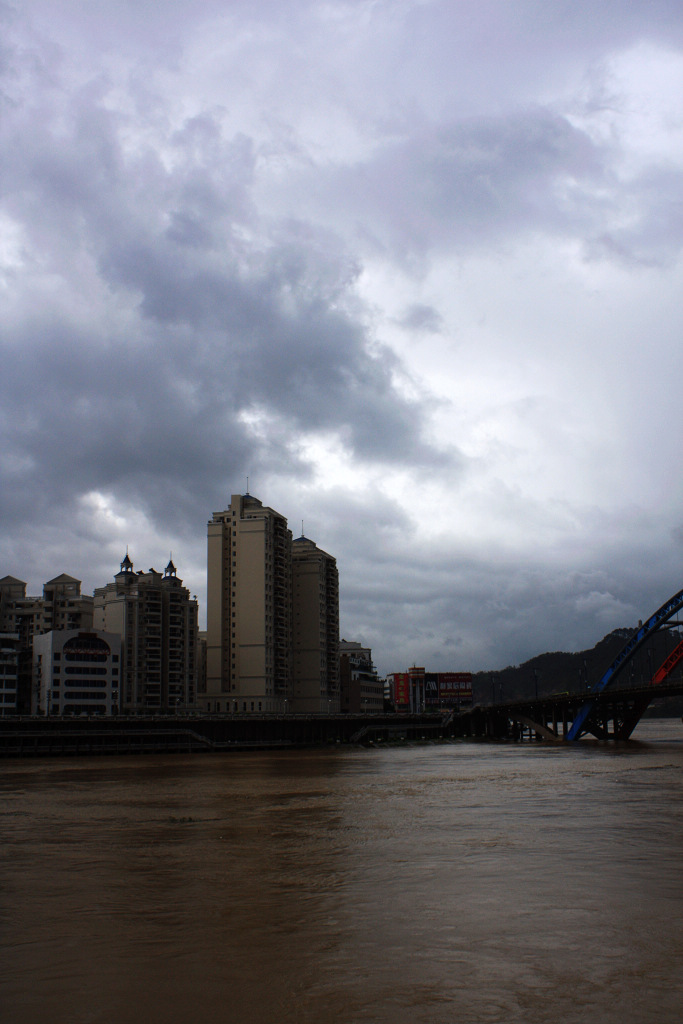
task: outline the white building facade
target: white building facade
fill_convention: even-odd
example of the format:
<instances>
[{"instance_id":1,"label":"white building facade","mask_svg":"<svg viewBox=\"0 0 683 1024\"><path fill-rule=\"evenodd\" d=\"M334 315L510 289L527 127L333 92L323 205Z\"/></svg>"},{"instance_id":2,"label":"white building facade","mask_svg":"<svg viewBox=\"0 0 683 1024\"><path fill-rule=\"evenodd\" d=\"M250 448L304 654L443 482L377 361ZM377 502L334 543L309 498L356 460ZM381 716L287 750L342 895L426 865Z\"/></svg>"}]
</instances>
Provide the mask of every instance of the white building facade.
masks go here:
<instances>
[{"instance_id":1,"label":"white building facade","mask_svg":"<svg viewBox=\"0 0 683 1024\"><path fill-rule=\"evenodd\" d=\"M72 630L53 630L33 638L33 673L32 714L55 715L117 715L120 709L121 651L121 636L112 633Z\"/></svg>"}]
</instances>

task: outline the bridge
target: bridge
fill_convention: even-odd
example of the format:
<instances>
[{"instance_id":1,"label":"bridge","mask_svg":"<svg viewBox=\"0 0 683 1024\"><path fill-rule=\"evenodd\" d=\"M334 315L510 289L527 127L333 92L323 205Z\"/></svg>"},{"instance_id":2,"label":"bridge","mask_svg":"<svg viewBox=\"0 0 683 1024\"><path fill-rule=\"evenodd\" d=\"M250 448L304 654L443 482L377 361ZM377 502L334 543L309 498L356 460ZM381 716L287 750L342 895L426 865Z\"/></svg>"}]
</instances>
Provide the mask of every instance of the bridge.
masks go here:
<instances>
[{"instance_id":1,"label":"bridge","mask_svg":"<svg viewBox=\"0 0 683 1024\"><path fill-rule=\"evenodd\" d=\"M496 703L476 707L457 724L462 735L467 729L471 735L519 739L529 737L557 741L574 741L589 734L600 740L610 739L627 740L641 717L655 698L683 695L683 677L671 678L674 671L683 660L683 640L679 641L643 686L627 685L625 669L644 646L661 630L683 627L676 617L683 606L683 589L675 594L634 631L612 663L598 680L581 693L558 693L535 699Z\"/></svg>"},{"instance_id":2,"label":"bridge","mask_svg":"<svg viewBox=\"0 0 683 1024\"><path fill-rule=\"evenodd\" d=\"M587 700L586 694L557 694L534 699L475 706L471 711L462 712L453 723L453 735L463 737L525 740L532 739L555 741L575 740L589 734L600 740L627 740L641 717L656 697L683 696L683 679L675 682L663 683L656 688L651 684L639 687L612 688L599 693Z\"/></svg>"}]
</instances>

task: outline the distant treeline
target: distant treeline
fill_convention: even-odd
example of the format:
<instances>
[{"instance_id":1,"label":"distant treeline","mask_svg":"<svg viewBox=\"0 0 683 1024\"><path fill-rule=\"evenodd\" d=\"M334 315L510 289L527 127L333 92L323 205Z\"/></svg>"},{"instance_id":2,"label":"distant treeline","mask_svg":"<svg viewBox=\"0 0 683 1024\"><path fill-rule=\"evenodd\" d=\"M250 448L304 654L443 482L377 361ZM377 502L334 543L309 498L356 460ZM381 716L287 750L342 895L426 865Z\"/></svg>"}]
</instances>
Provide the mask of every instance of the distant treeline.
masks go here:
<instances>
[{"instance_id":1,"label":"distant treeline","mask_svg":"<svg viewBox=\"0 0 683 1024\"><path fill-rule=\"evenodd\" d=\"M527 698L567 692L572 693L585 691L596 684L618 655L633 632L633 628L620 628L607 635L591 649L575 653L555 652L540 654L518 666L510 666L498 671L473 673L473 699L475 704ZM622 668L618 677L618 686L640 686L647 683L659 666L672 651L681 638L676 630L663 629L654 635ZM651 707L650 714L679 715L683 713L683 698L671 698ZM681 678L683 662L674 671L671 678Z\"/></svg>"}]
</instances>

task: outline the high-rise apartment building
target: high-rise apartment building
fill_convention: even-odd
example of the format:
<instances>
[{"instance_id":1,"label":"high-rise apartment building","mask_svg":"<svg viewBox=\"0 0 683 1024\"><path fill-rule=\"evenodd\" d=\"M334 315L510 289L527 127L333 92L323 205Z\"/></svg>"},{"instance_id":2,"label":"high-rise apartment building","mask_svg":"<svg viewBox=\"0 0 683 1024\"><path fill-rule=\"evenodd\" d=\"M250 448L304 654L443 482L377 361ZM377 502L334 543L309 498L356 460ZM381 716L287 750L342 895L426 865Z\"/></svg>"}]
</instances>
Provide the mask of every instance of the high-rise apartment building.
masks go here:
<instances>
[{"instance_id":1,"label":"high-rise apartment building","mask_svg":"<svg viewBox=\"0 0 683 1024\"><path fill-rule=\"evenodd\" d=\"M214 514L208 525L206 693L202 703L207 710L264 713L287 712L291 689L292 607L291 586L292 536L285 517L248 493L244 495L232 495L230 505L225 511Z\"/></svg>"},{"instance_id":2,"label":"high-rise apartment building","mask_svg":"<svg viewBox=\"0 0 683 1024\"><path fill-rule=\"evenodd\" d=\"M339 589L336 559L321 549L312 541L302 536L292 543L292 628L293 634L292 653L292 710L301 713L325 714L340 712L339 679Z\"/></svg>"},{"instance_id":3,"label":"high-rise apartment building","mask_svg":"<svg viewBox=\"0 0 683 1024\"><path fill-rule=\"evenodd\" d=\"M113 582L94 591L94 624L96 629L118 634L122 639L121 709L133 713L167 713L194 706L196 701L198 628L197 603L179 579L173 562L169 561L163 574L153 569L136 572L127 553Z\"/></svg>"},{"instance_id":4,"label":"high-rise apartment building","mask_svg":"<svg viewBox=\"0 0 683 1024\"><path fill-rule=\"evenodd\" d=\"M66 574L61 574L43 585L42 596L26 596L26 583L11 576L0 578L0 630L18 633L23 647L30 649L34 637L54 629L91 629L93 620L93 597L81 594L81 581Z\"/></svg>"}]
</instances>

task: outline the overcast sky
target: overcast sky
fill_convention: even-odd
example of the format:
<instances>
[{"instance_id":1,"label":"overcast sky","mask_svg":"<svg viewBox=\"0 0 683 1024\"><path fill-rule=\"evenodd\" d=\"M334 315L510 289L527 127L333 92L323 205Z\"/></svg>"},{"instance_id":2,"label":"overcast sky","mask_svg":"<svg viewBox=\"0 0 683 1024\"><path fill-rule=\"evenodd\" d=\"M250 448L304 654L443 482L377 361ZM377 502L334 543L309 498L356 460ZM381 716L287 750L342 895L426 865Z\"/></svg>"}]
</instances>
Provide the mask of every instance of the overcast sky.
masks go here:
<instances>
[{"instance_id":1,"label":"overcast sky","mask_svg":"<svg viewBox=\"0 0 683 1024\"><path fill-rule=\"evenodd\" d=\"M371 646L382 673L420 664L431 670L497 669L545 651L588 648L614 627L637 624L683 586L683 476L681 466L683 371L683 6L676 0L59 0L0 0L0 571L26 580L30 594L63 570L82 579L85 593L111 580L128 547L136 569L163 568L170 554L205 615L206 521L247 487L339 560L342 634Z\"/></svg>"}]
</instances>

